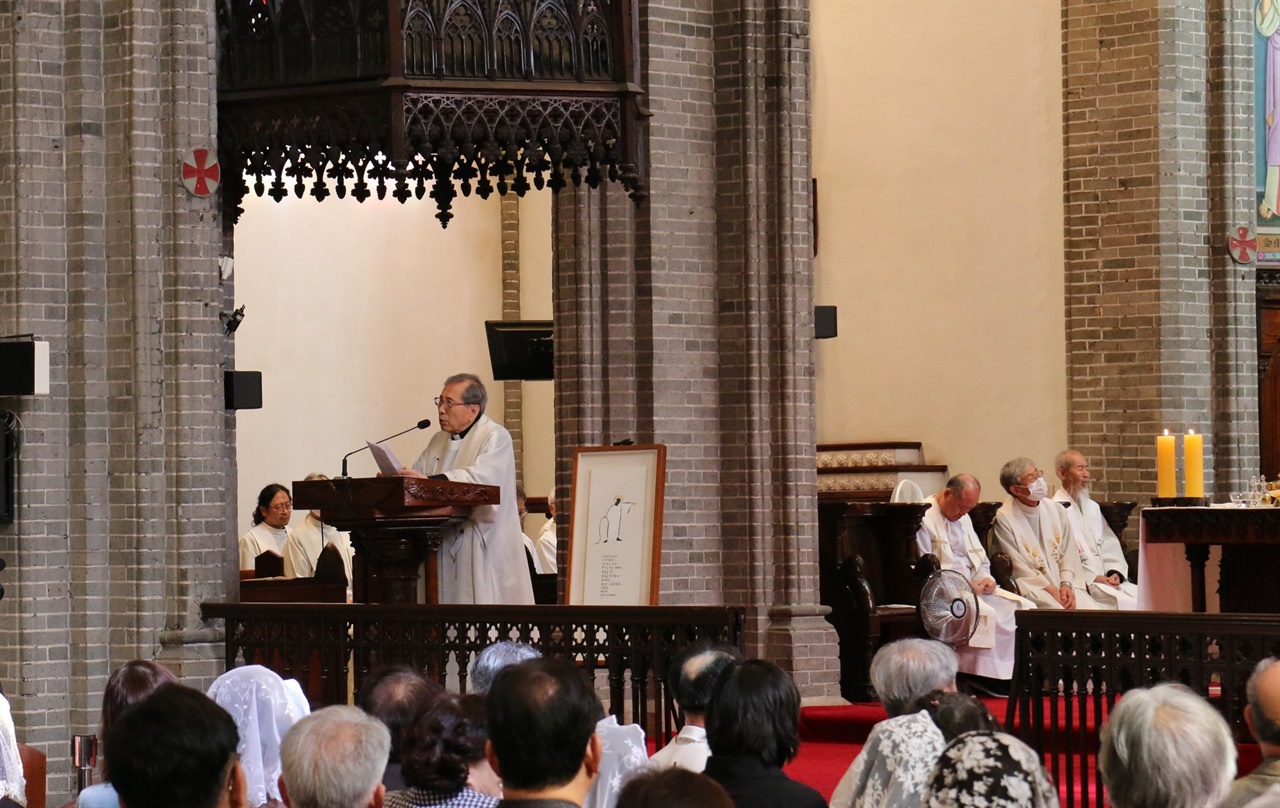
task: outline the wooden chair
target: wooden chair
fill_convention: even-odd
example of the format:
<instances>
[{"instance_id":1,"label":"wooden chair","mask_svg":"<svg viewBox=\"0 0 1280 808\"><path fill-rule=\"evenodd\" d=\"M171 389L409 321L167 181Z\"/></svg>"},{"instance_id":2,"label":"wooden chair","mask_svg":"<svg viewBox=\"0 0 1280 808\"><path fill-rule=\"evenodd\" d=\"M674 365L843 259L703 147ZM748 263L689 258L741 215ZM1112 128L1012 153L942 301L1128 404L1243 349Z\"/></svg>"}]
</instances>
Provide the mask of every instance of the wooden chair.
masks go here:
<instances>
[{"instance_id":1,"label":"wooden chair","mask_svg":"<svg viewBox=\"0 0 1280 808\"><path fill-rule=\"evenodd\" d=\"M535 604L540 605L554 605L558 604L557 579L557 573L538 574L532 555L526 546L526 559L532 584Z\"/></svg>"},{"instance_id":2,"label":"wooden chair","mask_svg":"<svg viewBox=\"0 0 1280 808\"><path fill-rule=\"evenodd\" d=\"M315 576L311 577L283 579L283 558L277 554L267 551L255 558L255 573L262 571L275 571L278 562L279 572L270 577L258 576L240 581L240 602L340 603L345 603L348 582L341 553L334 545L328 544L317 559Z\"/></svg>"},{"instance_id":3,"label":"wooden chair","mask_svg":"<svg viewBox=\"0 0 1280 808\"><path fill-rule=\"evenodd\" d=\"M47 785L46 756L43 752L24 744L19 744L19 752L26 784L27 808L46 808L47 800Z\"/></svg>"}]
</instances>

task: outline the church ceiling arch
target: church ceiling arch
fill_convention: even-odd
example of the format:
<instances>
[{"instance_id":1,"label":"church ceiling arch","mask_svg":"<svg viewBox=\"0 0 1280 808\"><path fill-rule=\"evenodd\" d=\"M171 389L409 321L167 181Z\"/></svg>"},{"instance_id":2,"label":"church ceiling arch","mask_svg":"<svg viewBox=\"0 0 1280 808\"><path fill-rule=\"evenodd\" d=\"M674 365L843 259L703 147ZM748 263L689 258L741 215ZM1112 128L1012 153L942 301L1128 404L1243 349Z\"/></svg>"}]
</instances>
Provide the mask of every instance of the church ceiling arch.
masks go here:
<instances>
[{"instance_id":1,"label":"church ceiling arch","mask_svg":"<svg viewBox=\"0 0 1280 808\"><path fill-rule=\"evenodd\" d=\"M225 169L224 207L229 223L238 220L244 195L338 197L434 200L441 225L447 226L456 195L523 193L548 186L556 192L570 183L619 182L638 204L644 197L644 123L648 116L637 73L636 0L220 0L217 13L219 46L219 157Z\"/></svg>"}]
</instances>

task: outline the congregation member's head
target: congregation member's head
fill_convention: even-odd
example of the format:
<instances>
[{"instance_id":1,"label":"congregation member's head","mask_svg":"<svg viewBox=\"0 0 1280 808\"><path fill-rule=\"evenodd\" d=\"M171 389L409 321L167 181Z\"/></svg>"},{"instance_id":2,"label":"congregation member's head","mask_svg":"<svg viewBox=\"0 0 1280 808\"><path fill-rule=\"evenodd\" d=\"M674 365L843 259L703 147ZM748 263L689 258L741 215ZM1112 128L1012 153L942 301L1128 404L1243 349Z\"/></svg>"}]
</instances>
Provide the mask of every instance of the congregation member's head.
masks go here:
<instances>
[{"instance_id":1,"label":"congregation member's head","mask_svg":"<svg viewBox=\"0 0 1280 808\"><path fill-rule=\"evenodd\" d=\"M873 658L869 673L872 685L890 717L901 715L909 705L934 690L955 692L958 660L954 651L944 643L918 638L907 638L890 643L880 648Z\"/></svg>"},{"instance_id":2,"label":"congregation member's head","mask_svg":"<svg viewBox=\"0 0 1280 808\"><path fill-rule=\"evenodd\" d=\"M1030 458L1020 457L1009 461L1002 468L999 476L1000 482L1005 491L1025 505L1033 507L1048 495L1048 487L1042 472Z\"/></svg>"},{"instance_id":3,"label":"congregation member's head","mask_svg":"<svg viewBox=\"0 0 1280 808\"><path fill-rule=\"evenodd\" d=\"M957 474L950 478L941 492L935 496L941 515L949 521L957 521L965 516L978 504L981 494L981 487L977 478L970 474Z\"/></svg>"},{"instance_id":4,"label":"congregation member's head","mask_svg":"<svg viewBox=\"0 0 1280 808\"><path fill-rule=\"evenodd\" d=\"M245 778L248 803L251 808L265 804L270 800L280 800L279 779L281 772L280 750L284 737L293 726L311 711L297 681L283 679L276 673L260 665L247 665L228 671L216 679L208 691L208 696L233 718L240 739L236 749Z\"/></svg>"},{"instance_id":5,"label":"congregation member's head","mask_svg":"<svg viewBox=\"0 0 1280 808\"><path fill-rule=\"evenodd\" d=\"M500 785L496 782L476 782L476 771L491 772L484 755L488 737L483 697L473 695L463 696L445 693L424 710L406 730L403 739L402 772L406 785L466 805L483 803L479 796L500 797ZM477 793L463 794L464 788Z\"/></svg>"},{"instance_id":6,"label":"congregation member's head","mask_svg":"<svg viewBox=\"0 0 1280 808\"><path fill-rule=\"evenodd\" d=\"M1074 498L1088 488L1091 481L1089 461L1081 452L1072 449L1068 449L1058 453L1055 459L1055 470L1063 489Z\"/></svg>"},{"instance_id":7,"label":"congregation member's head","mask_svg":"<svg viewBox=\"0 0 1280 808\"><path fill-rule=\"evenodd\" d=\"M1247 684L1247 705L1245 709L1246 723L1252 735L1260 744L1264 757L1280 757L1280 668L1275 657L1268 657L1258 663Z\"/></svg>"},{"instance_id":8,"label":"congregation member's head","mask_svg":"<svg viewBox=\"0 0 1280 808\"><path fill-rule=\"evenodd\" d=\"M487 403L487 391L478 377L473 374L463 373L451 376L446 380L440 394L435 400L437 408L439 426L442 431L451 435L461 433L471 426L485 410Z\"/></svg>"},{"instance_id":9,"label":"congregation member's head","mask_svg":"<svg viewBox=\"0 0 1280 808\"><path fill-rule=\"evenodd\" d=\"M358 708L347 706L332 706L320 710L300 720L288 732L281 747L282 769L278 785L284 802L289 808L382 808L384 789L381 779L390 751L390 734L382 723Z\"/></svg>"},{"instance_id":10,"label":"congregation member's head","mask_svg":"<svg viewBox=\"0 0 1280 808\"><path fill-rule=\"evenodd\" d=\"M401 759L401 747L402 735L418 713L425 709L443 693L443 687L436 682L427 679L412 668L403 664L393 664L374 669L366 675L356 696L356 705L383 723L389 729L391 740L390 763L398 763Z\"/></svg>"},{"instance_id":11,"label":"congregation member's head","mask_svg":"<svg viewBox=\"0 0 1280 808\"><path fill-rule=\"evenodd\" d=\"M915 702L908 708L907 712L915 712L924 711L929 715L948 743L963 734L978 731L997 732L1001 730L1001 725L982 702L971 696L958 693L934 690Z\"/></svg>"},{"instance_id":12,"label":"congregation member's head","mask_svg":"<svg viewBox=\"0 0 1280 808\"><path fill-rule=\"evenodd\" d=\"M163 685L177 682L176 676L166 667L150 660L133 660L116 670L109 678L104 692L101 713L101 726L100 737L106 738L113 724L125 709L147 698Z\"/></svg>"},{"instance_id":13,"label":"congregation member's head","mask_svg":"<svg viewBox=\"0 0 1280 808\"><path fill-rule=\"evenodd\" d=\"M496 676L487 697L489 740L486 754L495 772L502 778L505 799L562 799L581 806L594 777L598 773L602 746L594 728L603 709L587 678L574 666L564 660L539 658L504 667Z\"/></svg>"},{"instance_id":14,"label":"congregation member's head","mask_svg":"<svg viewBox=\"0 0 1280 808\"><path fill-rule=\"evenodd\" d=\"M686 724L705 727L705 716L720 675L739 657L736 650L710 646L706 644L696 644L685 649L674 659L670 667L667 680L672 690L674 699L681 709Z\"/></svg>"},{"instance_id":15,"label":"congregation member's head","mask_svg":"<svg viewBox=\"0 0 1280 808\"><path fill-rule=\"evenodd\" d=\"M498 672L511 665L541 657L540 651L527 644L511 641L502 641L489 646L476 656L472 666L468 688L469 692L482 695L488 693Z\"/></svg>"},{"instance_id":16,"label":"congregation member's head","mask_svg":"<svg viewBox=\"0 0 1280 808\"><path fill-rule=\"evenodd\" d=\"M632 776L622 788L615 808L734 808L734 803L723 787L709 777L676 767L646 771Z\"/></svg>"},{"instance_id":17,"label":"congregation member's head","mask_svg":"<svg viewBox=\"0 0 1280 808\"><path fill-rule=\"evenodd\" d=\"M278 483L272 483L263 488L259 494L252 518L253 525L265 524L269 527L279 530L285 528L289 523L292 513L292 498L288 488Z\"/></svg>"},{"instance_id":18,"label":"congregation member's head","mask_svg":"<svg viewBox=\"0 0 1280 808\"><path fill-rule=\"evenodd\" d=\"M731 663L721 675L708 707L706 718L707 739L715 757L755 757L766 767L780 768L796 756L800 745L798 728L800 697L792 676L767 660L752 659Z\"/></svg>"},{"instance_id":19,"label":"congregation member's head","mask_svg":"<svg viewBox=\"0 0 1280 808\"><path fill-rule=\"evenodd\" d=\"M1117 808L1200 808L1217 805L1228 792L1236 770L1236 748L1226 721L1207 701L1178 683L1163 683L1152 688L1130 690L1117 702L1101 732L1098 765L1111 805Z\"/></svg>"},{"instance_id":20,"label":"congregation member's head","mask_svg":"<svg viewBox=\"0 0 1280 808\"><path fill-rule=\"evenodd\" d=\"M988 808L1058 808L1058 796L1035 751L1016 738L1002 732L978 731L962 735L950 742L934 766L926 796L922 804L934 808L967 808L972 805Z\"/></svg>"},{"instance_id":21,"label":"congregation member's head","mask_svg":"<svg viewBox=\"0 0 1280 808\"><path fill-rule=\"evenodd\" d=\"M235 755L239 739L236 725L229 714L202 693L170 682L159 687L152 695L120 713L104 740L104 753L110 781L115 787L121 808L252 808L247 801L245 777Z\"/></svg>"}]
</instances>

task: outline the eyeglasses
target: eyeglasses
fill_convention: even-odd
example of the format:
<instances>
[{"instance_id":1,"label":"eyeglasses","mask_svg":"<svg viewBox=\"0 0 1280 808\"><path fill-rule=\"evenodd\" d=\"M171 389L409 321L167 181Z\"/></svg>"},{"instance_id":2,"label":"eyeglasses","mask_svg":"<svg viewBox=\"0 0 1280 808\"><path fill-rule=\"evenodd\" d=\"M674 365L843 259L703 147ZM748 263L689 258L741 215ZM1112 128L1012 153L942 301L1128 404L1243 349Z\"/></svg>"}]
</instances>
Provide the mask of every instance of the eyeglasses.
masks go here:
<instances>
[{"instance_id":1,"label":"eyeglasses","mask_svg":"<svg viewBox=\"0 0 1280 808\"><path fill-rule=\"evenodd\" d=\"M1032 481L1043 478L1044 474L1042 470L1037 469L1024 475L1022 479L1027 482L1021 483L1025 485Z\"/></svg>"},{"instance_id":2,"label":"eyeglasses","mask_svg":"<svg viewBox=\"0 0 1280 808\"><path fill-rule=\"evenodd\" d=\"M446 409L451 409L458 406L474 406L466 402L454 401L450 399L435 397L434 402L437 407L443 407Z\"/></svg>"},{"instance_id":3,"label":"eyeglasses","mask_svg":"<svg viewBox=\"0 0 1280 808\"><path fill-rule=\"evenodd\" d=\"M291 511L293 507L292 502L268 506L268 510L276 512L284 512Z\"/></svg>"}]
</instances>

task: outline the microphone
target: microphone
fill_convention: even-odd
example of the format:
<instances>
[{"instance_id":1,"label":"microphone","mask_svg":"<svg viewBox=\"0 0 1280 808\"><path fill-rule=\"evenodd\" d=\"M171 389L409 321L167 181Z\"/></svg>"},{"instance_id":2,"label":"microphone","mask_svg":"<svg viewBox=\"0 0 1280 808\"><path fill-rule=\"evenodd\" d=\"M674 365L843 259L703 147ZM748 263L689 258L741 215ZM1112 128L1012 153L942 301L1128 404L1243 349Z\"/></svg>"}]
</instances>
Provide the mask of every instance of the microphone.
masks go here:
<instances>
[{"instance_id":1,"label":"microphone","mask_svg":"<svg viewBox=\"0 0 1280 808\"><path fill-rule=\"evenodd\" d=\"M432 422L428 419L422 419L413 426L381 440L377 443L381 443L407 433L411 431L425 429L431 426ZM348 470L347 461L349 457L357 453L368 449L368 444L346 454L342 459L342 469L341 478L348 478Z\"/></svg>"}]
</instances>

